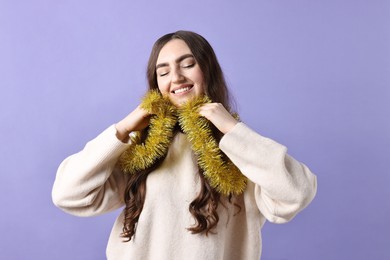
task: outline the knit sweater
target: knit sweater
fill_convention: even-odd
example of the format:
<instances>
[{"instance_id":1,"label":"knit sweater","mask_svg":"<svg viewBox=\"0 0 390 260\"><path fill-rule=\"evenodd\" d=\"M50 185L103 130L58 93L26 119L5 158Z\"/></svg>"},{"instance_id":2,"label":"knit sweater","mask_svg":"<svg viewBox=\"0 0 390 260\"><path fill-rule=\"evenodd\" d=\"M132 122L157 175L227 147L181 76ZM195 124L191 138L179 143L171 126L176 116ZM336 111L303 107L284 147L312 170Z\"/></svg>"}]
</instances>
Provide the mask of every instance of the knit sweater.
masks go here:
<instances>
[{"instance_id":1,"label":"knit sweater","mask_svg":"<svg viewBox=\"0 0 390 260\"><path fill-rule=\"evenodd\" d=\"M162 260L186 259L258 260L261 254L261 229L266 220L276 223L284 223L290 220L300 211L307 206L316 194L316 178L306 166L288 155L286 147L253 131L243 123L238 123L234 128L223 136L219 144L220 148L249 180L244 193L234 199L233 203L225 202L217 207L219 222L213 234L193 234L186 229L196 224L189 210L189 205L200 190L200 183L196 158L185 135L179 132L175 135L165 159L159 167L148 175L146 186L147 190L144 206L137 225L136 233L130 242L124 242L120 236L123 226L123 213L119 215L112 229L106 250L107 258L117 260L123 259ZM105 213L124 206L123 196L126 176L120 170L117 163L119 157L132 143L123 143L117 139L115 126L111 126L89 143L82 151L69 157L62 162L58 170L52 193L53 203L68 213L80 216L91 216ZM240 205L240 211L234 204Z\"/></svg>"}]
</instances>

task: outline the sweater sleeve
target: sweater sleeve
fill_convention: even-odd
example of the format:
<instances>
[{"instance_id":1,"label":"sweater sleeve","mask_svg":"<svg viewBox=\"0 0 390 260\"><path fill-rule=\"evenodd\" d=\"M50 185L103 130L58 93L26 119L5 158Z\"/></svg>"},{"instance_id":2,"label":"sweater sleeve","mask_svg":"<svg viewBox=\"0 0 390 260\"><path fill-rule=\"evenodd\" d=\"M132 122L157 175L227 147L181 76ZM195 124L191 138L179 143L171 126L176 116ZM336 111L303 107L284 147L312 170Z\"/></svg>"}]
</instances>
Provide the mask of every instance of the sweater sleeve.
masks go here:
<instances>
[{"instance_id":1,"label":"sweater sleeve","mask_svg":"<svg viewBox=\"0 0 390 260\"><path fill-rule=\"evenodd\" d=\"M278 223L283 223L290 220L310 203L316 194L317 186L316 176L303 164L288 155L286 147L268 138L262 136L252 130L243 123L238 123L233 129L223 136L219 144L220 148L232 161L250 181L254 183L254 190L246 192L253 192L257 206L262 214L271 222Z\"/></svg>"},{"instance_id":2,"label":"sweater sleeve","mask_svg":"<svg viewBox=\"0 0 390 260\"><path fill-rule=\"evenodd\" d=\"M112 125L91 141L87 143L83 150L65 159L59 166L52 191L52 199L54 204L66 212L79 216L91 216L100 214L117 209L123 205L123 195L126 183L125 176L116 165L118 158L131 144L123 143L116 138L116 130L114 125Z\"/></svg>"}]
</instances>

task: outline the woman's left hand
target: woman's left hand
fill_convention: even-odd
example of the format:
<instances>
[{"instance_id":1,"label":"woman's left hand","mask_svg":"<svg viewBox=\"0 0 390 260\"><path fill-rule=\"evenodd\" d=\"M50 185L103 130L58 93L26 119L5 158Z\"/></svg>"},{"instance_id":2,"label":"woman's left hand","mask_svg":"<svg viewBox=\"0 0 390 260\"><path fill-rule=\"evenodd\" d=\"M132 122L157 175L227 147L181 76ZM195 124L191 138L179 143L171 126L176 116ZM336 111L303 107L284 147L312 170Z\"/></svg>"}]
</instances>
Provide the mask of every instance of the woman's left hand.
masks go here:
<instances>
[{"instance_id":1,"label":"woman's left hand","mask_svg":"<svg viewBox=\"0 0 390 260\"><path fill-rule=\"evenodd\" d=\"M203 116L209 120L212 123L224 134L225 134L231 130L238 122L225 108L221 103L208 103L203 105L203 106L199 108L199 114Z\"/></svg>"}]
</instances>

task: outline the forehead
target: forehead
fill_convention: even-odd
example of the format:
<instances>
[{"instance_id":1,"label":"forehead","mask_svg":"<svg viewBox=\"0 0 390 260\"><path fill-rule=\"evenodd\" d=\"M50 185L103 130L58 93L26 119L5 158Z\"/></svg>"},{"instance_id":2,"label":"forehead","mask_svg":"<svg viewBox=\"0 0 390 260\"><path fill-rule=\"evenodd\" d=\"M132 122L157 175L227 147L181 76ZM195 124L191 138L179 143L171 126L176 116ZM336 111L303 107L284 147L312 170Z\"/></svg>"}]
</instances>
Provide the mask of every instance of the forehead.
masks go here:
<instances>
[{"instance_id":1,"label":"forehead","mask_svg":"<svg viewBox=\"0 0 390 260\"><path fill-rule=\"evenodd\" d=\"M160 63L170 62L174 61L178 58L186 54L192 54L192 53L188 46L183 40L179 39L173 39L164 45L159 54L157 60L157 64Z\"/></svg>"}]
</instances>

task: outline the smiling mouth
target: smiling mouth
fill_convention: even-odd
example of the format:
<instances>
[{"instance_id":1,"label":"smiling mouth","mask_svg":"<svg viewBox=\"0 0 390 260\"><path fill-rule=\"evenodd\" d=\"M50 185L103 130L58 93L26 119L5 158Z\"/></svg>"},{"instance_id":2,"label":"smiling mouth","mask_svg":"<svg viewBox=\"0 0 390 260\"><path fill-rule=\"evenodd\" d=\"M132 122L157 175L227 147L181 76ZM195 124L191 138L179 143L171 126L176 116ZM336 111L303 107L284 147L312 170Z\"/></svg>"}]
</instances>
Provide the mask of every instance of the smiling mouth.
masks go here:
<instances>
[{"instance_id":1,"label":"smiling mouth","mask_svg":"<svg viewBox=\"0 0 390 260\"><path fill-rule=\"evenodd\" d=\"M190 86L186 86L172 91L171 93L175 94L179 94L187 92L193 88L193 85L188 85Z\"/></svg>"}]
</instances>

